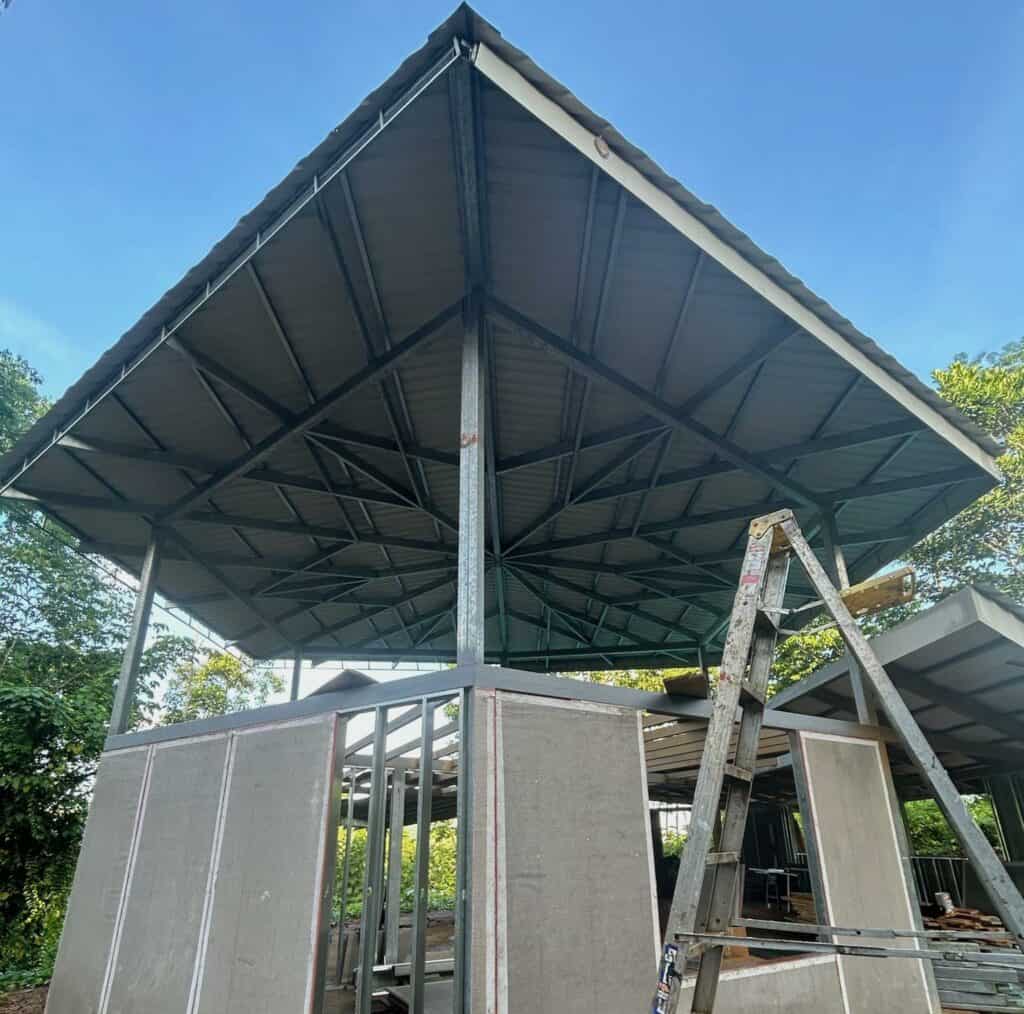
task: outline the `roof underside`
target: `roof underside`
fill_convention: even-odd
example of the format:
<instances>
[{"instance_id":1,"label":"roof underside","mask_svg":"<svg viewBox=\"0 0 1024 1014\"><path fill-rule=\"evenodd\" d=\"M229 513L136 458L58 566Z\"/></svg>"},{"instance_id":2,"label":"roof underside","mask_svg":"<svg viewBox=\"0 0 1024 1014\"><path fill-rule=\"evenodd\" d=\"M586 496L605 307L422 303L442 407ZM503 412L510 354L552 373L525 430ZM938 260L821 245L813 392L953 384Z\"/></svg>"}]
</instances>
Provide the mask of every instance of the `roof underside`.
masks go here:
<instances>
[{"instance_id":1,"label":"roof underside","mask_svg":"<svg viewBox=\"0 0 1024 1014\"><path fill-rule=\"evenodd\" d=\"M771 278L896 380L904 396L894 397L675 228L456 52L454 39L485 41L589 130L601 123L469 10L462 9L316 150L78 383L0 465L8 481L78 533L88 548L137 573L154 518L170 530L158 590L256 658L291 654L298 645L308 657L446 659L453 655L462 309L473 271L485 289L488 393L488 654L518 668L556 670L690 664L700 642L714 661L731 603L748 519L781 506L793 507L808 534L818 532L822 511L833 508L854 579L866 577L993 485L984 461L996 448L709 208L700 204L609 129L602 134L617 152ZM273 225L290 204L288 224Z\"/></svg>"},{"instance_id":2,"label":"roof underside","mask_svg":"<svg viewBox=\"0 0 1024 1014\"><path fill-rule=\"evenodd\" d=\"M1024 771L1024 611L1004 597L978 589L968 588L874 639L871 645L945 767L963 791L983 791L980 780L991 774ZM845 656L773 698L772 707L822 718L856 721L856 710L849 678L849 656ZM897 778L927 795L909 761L901 760L893 766Z\"/></svg>"}]
</instances>

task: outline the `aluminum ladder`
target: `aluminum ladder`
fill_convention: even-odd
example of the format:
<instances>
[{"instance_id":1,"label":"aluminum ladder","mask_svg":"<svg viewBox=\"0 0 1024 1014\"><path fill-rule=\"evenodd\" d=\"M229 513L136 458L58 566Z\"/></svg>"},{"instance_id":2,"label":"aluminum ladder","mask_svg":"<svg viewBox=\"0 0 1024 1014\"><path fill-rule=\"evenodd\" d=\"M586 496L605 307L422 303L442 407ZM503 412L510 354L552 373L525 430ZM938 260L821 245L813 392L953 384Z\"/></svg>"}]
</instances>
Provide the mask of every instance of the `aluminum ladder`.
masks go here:
<instances>
[{"instance_id":1,"label":"aluminum ladder","mask_svg":"<svg viewBox=\"0 0 1024 1014\"><path fill-rule=\"evenodd\" d=\"M903 600L897 575L868 582L840 592L833 586L790 510L781 510L751 522L695 790L689 831L679 869L650 1014L675 1014L679 1004L681 983L688 956L699 955L699 968L693 994L691 1014L713 1014L725 944L722 938L732 925L741 857L771 667L778 638L791 557L798 558L818 596L820 608L832 617L867 685L955 832L1001 917L1019 947L1024 943L1024 901L988 842L967 811L958 792L855 621L851 611L869 611ZM727 792L717 845L715 839L723 787ZM738 710L739 726L733 746Z\"/></svg>"}]
</instances>

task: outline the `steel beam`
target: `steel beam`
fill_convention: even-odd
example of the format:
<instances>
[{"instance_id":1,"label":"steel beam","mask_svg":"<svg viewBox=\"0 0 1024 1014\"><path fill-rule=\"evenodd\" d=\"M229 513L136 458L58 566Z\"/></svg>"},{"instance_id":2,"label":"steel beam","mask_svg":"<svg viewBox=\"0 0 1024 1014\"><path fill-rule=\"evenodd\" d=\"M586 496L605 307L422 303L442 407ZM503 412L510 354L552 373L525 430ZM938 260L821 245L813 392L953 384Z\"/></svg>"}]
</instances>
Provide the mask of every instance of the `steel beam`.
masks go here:
<instances>
[{"instance_id":1,"label":"steel beam","mask_svg":"<svg viewBox=\"0 0 1024 1014\"><path fill-rule=\"evenodd\" d=\"M143 562L131 625L115 693L110 722L110 735L124 734L131 723L135 700L140 664L145 645L151 611L161 559L163 539L161 531L153 530Z\"/></svg>"},{"instance_id":2,"label":"steel beam","mask_svg":"<svg viewBox=\"0 0 1024 1014\"><path fill-rule=\"evenodd\" d=\"M675 407L650 393L642 386L594 357L580 351L560 336L493 296L488 296L487 303L489 310L508 322L532 335L575 370L612 387L632 398L650 414L672 428L685 429L717 450L720 455L751 474L783 489L800 504L818 508L822 494L815 493L760 460L696 420L684 415Z\"/></svg>"},{"instance_id":3,"label":"steel beam","mask_svg":"<svg viewBox=\"0 0 1024 1014\"><path fill-rule=\"evenodd\" d=\"M586 451L600 448L631 439L666 431L666 426L647 417L636 422L591 433L582 439L579 450ZM496 463L496 471L501 474L553 461L558 461L573 454L575 450L574 442L570 440L562 440L553 444L520 454L498 459Z\"/></svg>"},{"instance_id":4,"label":"steel beam","mask_svg":"<svg viewBox=\"0 0 1024 1014\"><path fill-rule=\"evenodd\" d=\"M756 344L745 354L738 358L705 384L679 407L679 412L686 415L692 414L707 400L745 372L759 365L784 343L803 332L802 328L787 328L780 333L769 337Z\"/></svg>"},{"instance_id":5,"label":"steel beam","mask_svg":"<svg viewBox=\"0 0 1024 1014\"><path fill-rule=\"evenodd\" d=\"M463 307L461 300L444 309L388 351L372 359L362 368L330 391L319 401L294 417L293 421L281 427L254 445L252 449L221 469L191 492L163 511L160 520L168 521L188 512L195 504L206 499L224 485L236 479L264 460L286 442L323 421L338 403L368 384L373 383L393 370L410 354L431 339L459 314Z\"/></svg>"}]
</instances>

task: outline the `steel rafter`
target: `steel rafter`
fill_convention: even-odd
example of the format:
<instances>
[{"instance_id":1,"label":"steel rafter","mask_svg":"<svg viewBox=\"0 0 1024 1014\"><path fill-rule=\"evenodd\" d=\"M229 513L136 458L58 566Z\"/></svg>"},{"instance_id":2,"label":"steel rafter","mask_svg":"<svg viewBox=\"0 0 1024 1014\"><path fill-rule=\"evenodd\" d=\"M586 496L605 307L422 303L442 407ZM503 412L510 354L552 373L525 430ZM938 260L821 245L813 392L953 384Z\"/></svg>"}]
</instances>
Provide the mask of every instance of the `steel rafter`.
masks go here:
<instances>
[{"instance_id":1,"label":"steel rafter","mask_svg":"<svg viewBox=\"0 0 1024 1014\"><path fill-rule=\"evenodd\" d=\"M616 265L624 224L627 201L626 190L619 188L615 218L609 242L603 274L598 293L597 305L586 354L590 357L595 357L599 354L601 334L607 305L610 282ZM583 383L574 430L574 451L569 461L568 474L565 484L565 502L567 506L573 487L579 452L585 426L590 394L591 377L583 373Z\"/></svg>"},{"instance_id":2,"label":"steel rafter","mask_svg":"<svg viewBox=\"0 0 1024 1014\"><path fill-rule=\"evenodd\" d=\"M818 508L821 501L820 495L787 478L784 474L764 463L755 455L747 452L696 420L681 414L676 407L651 394L643 387L596 358L583 353L563 338L526 315L490 294L487 299L488 308L499 317L531 334L558 356L571 364L574 369L624 393L643 406L648 413L673 428L685 429L715 448L720 455L756 477L785 490L801 504Z\"/></svg>"},{"instance_id":3,"label":"steel rafter","mask_svg":"<svg viewBox=\"0 0 1024 1014\"><path fill-rule=\"evenodd\" d=\"M460 300L447 307L396 345L389 351L373 359L347 379L335 387L318 402L295 416L294 421L282 426L258 442L253 449L226 466L161 513L160 520L166 522L178 517L225 485L235 480L274 452L282 445L325 419L338 403L356 391L396 368L402 360L432 338L462 311L464 301Z\"/></svg>"},{"instance_id":4,"label":"steel rafter","mask_svg":"<svg viewBox=\"0 0 1024 1014\"><path fill-rule=\"evenodd\" d=\"M130 361L123 364L112 374L97 393L89 396L79 411L58 431L4 479L0 494L33 466L51 445L70 432L150 358L156 352L268 244L362 152L396 120L412 103L462 57L458 40L453 39L451 45L428 70L374 119L364 132L343 151L322 172L313 174L305 187L266 227L256 231L252 241L218 274L199 286L196 295Z\"/></svg>"},{"instance_id":5,"label":"steel rafter","mask_svg":"<svg viewBox=\"0 0 1024 1014\"><path fill-rule=\"evenodd\" d=\"M580 452L610 445L631 439L665 431L666 427L661 423L647 417L636 422L630 423L585 435L579 447ZM572 455L575 450L575 442L565 439L552 444L530 451L500 459L495 463L498 475L539 464L561 460ZM566 406L563 401L563 414Z\"/></svg>"},{"instance_id":6,"label":"steel rafter","mask_svg":"<svg viewBox=\"0 0 1024 1014\"><path fill-rule=\"evenodd\" d=\"M654 443L662 437L664 430L659 430L654 433L637 438L607 463L601 466L580 485L575 491L567 487L565 497L561 503L556 503L532 521L520 532L511 538L505 549L505 553L511 553L540 530L555 520L563 513L577 504L585 501L587 495L599 488L602 483L617 471L631 463Z\"/></svg>"}]
</instances>

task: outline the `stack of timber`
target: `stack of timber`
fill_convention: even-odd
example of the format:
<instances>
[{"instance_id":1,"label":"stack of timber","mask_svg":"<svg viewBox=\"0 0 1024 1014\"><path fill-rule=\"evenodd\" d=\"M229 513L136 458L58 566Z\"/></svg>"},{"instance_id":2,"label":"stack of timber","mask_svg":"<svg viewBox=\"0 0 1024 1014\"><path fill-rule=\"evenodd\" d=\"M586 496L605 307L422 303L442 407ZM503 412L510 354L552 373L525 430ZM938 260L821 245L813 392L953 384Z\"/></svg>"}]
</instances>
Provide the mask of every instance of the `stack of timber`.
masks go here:
<instances>
[{"instance_id":1,"label":"stack of timber","mask_svg":"<svg viewBox=\"0 0 1024 1014\"><path fill-rule=\"evenodd\" d=\"M949 913L934 917L924 916L924 929L931 930L988 933L1004 931L1005 927L998 916L986 914L977 909L956 907ZM991 940L980 936L977 942L987 946L1014 947L1011 940Z\"/></svg>"}]
</instances>

